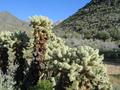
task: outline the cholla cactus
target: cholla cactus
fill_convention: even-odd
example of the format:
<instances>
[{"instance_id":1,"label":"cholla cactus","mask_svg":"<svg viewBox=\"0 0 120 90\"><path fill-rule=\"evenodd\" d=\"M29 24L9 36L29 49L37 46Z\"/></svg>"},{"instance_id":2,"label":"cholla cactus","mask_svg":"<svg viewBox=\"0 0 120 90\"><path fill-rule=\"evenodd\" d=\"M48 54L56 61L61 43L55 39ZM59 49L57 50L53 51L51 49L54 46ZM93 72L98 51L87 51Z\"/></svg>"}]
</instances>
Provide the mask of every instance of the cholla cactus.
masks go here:
<instances>
[{"instance_id":1,"label":"cholla cactus","mask_svg":"<svg viewBox=\"0 0 120 90\"><path fill-rule=\"evenodd\" d=\"M13 77L12 77L9 75L5 75L4 77L3 73L2 75L0 71L0 90L14 90L14 86L15 82L13 81ZM5 80L6 80L6 81L5 82Z\"/></svg>"},{"instance_id":2,"label":"cholla cactus","mask_svg":"<svg viewBox=\"0 0 120 90\"><path fill-rule=\"evenodd\" d=\"M24 85L27 90L27 86L28 87L31 85L36 85L40 77L42 78L43 75L46 70L45 71L46 66L45 61L46 45L47 41L49 37L48 34L51 28L51 24L52 24L50 20L46 17L42 16L34 16L30 18L31 22L31 24L29 24L33 27L34 31L34 35L33 33L34 37L34 45L33 49L34 47L33 54L33 62L32 60L31 65L29 71L26 76L27 76L25 81L24 84Z\"/></svg>"},{"instance_id":3,"label":"cholla cactus","mask_svg":"<svg viewBox=\"0 0 120 90\"><path fill-rule=\"evenodd\" d=\"M31 24L30 25L34 28L41 28L41 30L44 29L50 30L52 28L51 25L52 27L52 22L50 21L48 17L42 16L34 16L30 17Z\"/></svg>"},{"instance_id":4,"label":"cholla cactus","mask_svg":"<svg viewBox=\"0 0 120 90\"><path fill-rule=\"evenodd\" d=\"M29 39L29 38L25 32L15 32L14 34L13 32L12 38L15 42L13 44L13 46L12 46L15 57L14 61L14 65L16 65L17 63L18 66L15 72L15 74L14 78L16 82L17 87L21 87L21 82L22 84L25 77L25 72L28 65L27 66L27 62L26 59L22 56L24 56L23 50L25 50L28 45Z\"/></svg>"},{"instance_id":5,"label":"cholla cactus","mask_svg":"<svg viewBox=\"0 0 120 90\"><path fill-rule=\"evenodd\" d=\"M31 18L31 26L33 27L34 31L34 39L28 40L24 33L16 33L11 35L11 33L1 33L0 42L0 46L3 48L9 47L13 46L13 50L15 53L15 57L14 64L18 64L15 77L16 80L18 85L22 85L21 89L24 90L29 90L29 87L37 84L38 80L43 79L47 79L48 76L52 78L53 85L53 89L58 90L111 90L111 85L109 84L109 80L107 75L106 73L106 69L102 61L103 60L103 56L99 54L99 50L86 46L82 46L74 48L71 48L65 45L65 43L61 38L57 37L52 33L51 28L52 23L51 22L47 17L39 16L34 16L32 17ZM31 63L30 67L26 75L24 75L25 67L26 66L25 62L25 58L24 53L26 53L26 48L28 45L28 41L31 46L29 47L30 49L33 45L33 59ZM3 51L7 55L7 50L3 49L5 50L0 49L1 50L0 55L1 60L8 60L8 56L4 57L3 55L2 57ZM5 61L5 65L7 65L6 63Z\"/></svg>"},{"instance_id":6,"label":"cholla cactus","mask_svg":"<svg viewBox=\"0 0 120 90\"><path fill-rule=\"evenodd\" d=\"M0 35L0 66L3 73L4 74L8 73L7 72L8 66L8 56L9 58L8 51L8 47L12 44L11 35L12 35L11 32L5 31L6 32L1 32Z\"/></svg>"},{"instance_id":7,"label":"cholla cactus","mask_svg":"<svg viewBox=\"0 0 120 90\"><path fill-rule=\"evenodd\" d=\"M103 56L101 55L99 55L99 50L95 50L92 48L87 46L83 46L75 48L70 48L64 44L64 42L62 39L58 38L53 34L51 34L51 38L48 44L47 48L46 59L50 61L51 63L51 67L53 64L53 71L54 69L53 77L58 78L56 81L56 85L54 82L55 89L58 90L66 90L70 88L72 88L69 90L110 90L111 88L107 74L106 69L102 61L103 60Z\"/></svg>"},{"instance_id":8,"label":"cholla cactus","mask_svg":"<svg viewBox=\"0 0 120 90\"><path fill-rule=\"evenodd\" d=\"M8 46L12 44L13 41L11 39L12 33L8 31L3 31L5 32L0 32L0 45Z\"/></svg>"},{"instance_id":9,"label":"cholla cactus","mask_svg":"<svg viewBox=\"0 0 120 90\"><path fill-rule=\"evenodd\" d=\"M16 83L14 80L14 74L16 68L17 68L16 64L14 67L13 64L14 63L9 62L9 65L8 72L5 76L0 70L0 90L15 90L14 86Z\"/></svg>"}]
</instances>

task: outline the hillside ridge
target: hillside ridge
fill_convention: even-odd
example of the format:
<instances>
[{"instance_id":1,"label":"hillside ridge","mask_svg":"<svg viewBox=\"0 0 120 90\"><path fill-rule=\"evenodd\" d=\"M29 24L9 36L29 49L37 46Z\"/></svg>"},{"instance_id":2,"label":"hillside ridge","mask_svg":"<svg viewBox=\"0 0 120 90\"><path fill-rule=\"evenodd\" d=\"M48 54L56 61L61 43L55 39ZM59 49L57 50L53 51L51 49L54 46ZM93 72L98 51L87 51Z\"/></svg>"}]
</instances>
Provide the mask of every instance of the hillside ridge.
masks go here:
<instances>
[{"instance_id":1,"label":"hillside ridge","mask_svg":"<svg viewBox=\"0 0 120 90\"><path fill-rule=\"evenodd\" d=\"M81 34L85 36L85 38L91 39L89 38L94 38L98 37L98 34L104 33L109 36L107 37L112 37L113 40L118 40L120 39L120 35L117 34L120 34L120 0L93 0L91 1L87 4L87 5L80 9L75 13L71 16L66 19L58 25L55 28L56 31L60 30L65 31L66 31L66 30L79 32Z\"/></svg>"},{"instance_id":2,"label":"hillside ridge","mask_svg":"<svg viewBox=\"0 0 120 90\"><path fill-rule=\"evenodd\" d=\"M0 11L0 31L12 31L10 32L19 31L28 31L32 29L30 28L28 22L23 21L19 19L15 16L10 13L11 12L6 11L2 11L1 13Z\"/></svg>"}]
</instances>

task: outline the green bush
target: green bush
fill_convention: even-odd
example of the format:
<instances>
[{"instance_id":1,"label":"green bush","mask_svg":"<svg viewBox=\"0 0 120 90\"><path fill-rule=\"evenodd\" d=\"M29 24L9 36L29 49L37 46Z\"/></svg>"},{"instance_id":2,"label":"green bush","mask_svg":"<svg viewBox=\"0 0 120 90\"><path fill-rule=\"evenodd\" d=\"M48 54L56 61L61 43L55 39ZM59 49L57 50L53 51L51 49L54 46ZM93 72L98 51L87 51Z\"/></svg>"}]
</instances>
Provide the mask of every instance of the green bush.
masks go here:
<instances>
[{"instance_id":1,"label":"green bush","mask_svg":"<svg viewBox=\"0 0 120 90\"><path fill-rule=\"evenodd\" d=\"M52 83L48 80L42 80L38 82L37 86L31 88L30 90L53 90Z\"/></svg>"},{"instance_id":2,"label":"green bush","mask_svg":"<svg viewBox=\"0 0 120 90\"><path fill-rule=\"evenodd\" d=\"M99 31L95 37L98 39L103 40L104 40L104 41L110 38L110 34L106 31L100 31L100 33Z\"/></svg>"},{"instance_id":3,"label":"green bush","mask_svg":"<svg viewBox=\"0 0 120 90\"><path fill-rule=\"evenodd\" d=\"M88 39L93 38L93 32L88 30L86 30L82 33L84 34L84 38Z\"/></svg>"},{"instance_id":4,"label":"green bush","mask_svg":"<svg viewBox=\"0 0 120 90\"><path fill-rule=\"evenodd\" d=\"M112 29L108 32L110 32L110 36L114 39L112 40L120 40L120 29Z\"/></svg>"},{"instance_id":5,"label":"green bush","mask_svg":"<svg viewBox=\"0 0 120 90\"><path fill-rule=\"evenodd\" d=\"M101 51L100 53L104 54L104 57L107 59L112 60L115 59L113 60L118 59L119 61L120 55L120 50L118 49L112 49L114 50Z\"/></svg>"}]
</instances>

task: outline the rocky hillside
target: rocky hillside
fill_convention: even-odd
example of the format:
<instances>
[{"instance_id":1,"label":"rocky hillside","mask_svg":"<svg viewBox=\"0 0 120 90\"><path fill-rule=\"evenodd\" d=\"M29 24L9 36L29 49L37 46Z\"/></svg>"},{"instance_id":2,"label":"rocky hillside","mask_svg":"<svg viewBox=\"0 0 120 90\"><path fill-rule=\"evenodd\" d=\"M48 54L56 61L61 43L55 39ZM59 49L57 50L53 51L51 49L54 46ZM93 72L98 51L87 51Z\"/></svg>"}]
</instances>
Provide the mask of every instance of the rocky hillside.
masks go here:
<instances>
[{"instance_id":1,"label":"rocky hillside","mask_svg":"<svg viewBox=\"0 0 120 90\"><path fill-rule=\"evenodd\" d=\"M55 27L56 32L57 31L59 30L68 31L76 31L80 33L85 38L89 39L90 38L94 38L101 39L105 40L109 38L113 40L120 40L120 0L91 0L86 6L81 9L80 9L74 14L65 20Z\"/></svg>"},{"instance_id":2,"label":"rocky hillside","mask_svg":"<svg viewBox=\"0 0 120 90\"><path fill-rule=\"evenodd\" d=\"M8 12L4 11L6 12L0 12L0 31L13 31L11 32L16 31L21 31L19 30L24 31L28 31L28 33L30 29L31 31L31 29L28 24L27 22L20 20Z\"/></svg>"}]
</instances>

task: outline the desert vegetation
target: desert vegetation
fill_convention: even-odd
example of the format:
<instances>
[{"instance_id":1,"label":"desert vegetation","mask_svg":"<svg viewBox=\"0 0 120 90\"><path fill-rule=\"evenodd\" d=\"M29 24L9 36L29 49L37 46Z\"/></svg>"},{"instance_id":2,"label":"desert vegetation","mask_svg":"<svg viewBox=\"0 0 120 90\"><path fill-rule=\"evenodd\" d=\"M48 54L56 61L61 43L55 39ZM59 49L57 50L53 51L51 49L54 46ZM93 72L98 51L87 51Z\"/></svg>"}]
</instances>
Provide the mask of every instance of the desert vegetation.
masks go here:
<instances>
[{"instance_id":1,"label":"desert vegetation","mask_svg":"<svg viewBox=\"0 0 120 90\"><path fill-rule=\"evenodd\" d=\"M66 44L72 47L77 46L79 46L79 44L84 45L92 46L94 48L99 48L100 52L100 53L104 54L105 60L109 60L111 61L115 60L119 62L120 54L120 24L119 26L120 18L119 14L120 8L120 1L118 0L91 0L89 3L82 8L80 9L75 13L63 21L59 24L55 26L54 32L58 35L66 40ZM64 33L66 34L63 34Z\"/></svg>"},{"instance_id":2,"label":"desert vegetation","mask_svg":"<svg viewBox=\"0 0 120 90\"><path fill-rule=\"evenodd\" d=\"M107 73L106 68L103 62L104 57L100 54L98 49L95 49L89 46L84 46L80 45L76 47L70 47L64 43L66 42L61 38L55 35L52 30L52 23L47 17L41 16L34 16L30 18L30 25L33 29L33 31L29 31L33 34L33 37L29 37L26 33L27 32L1 32L0 35L0 66L1 70L0 77L1 81L0 86L0 90L112 90L112 86L109 80L109 77Z\"/></svg>"}]
</instances>

